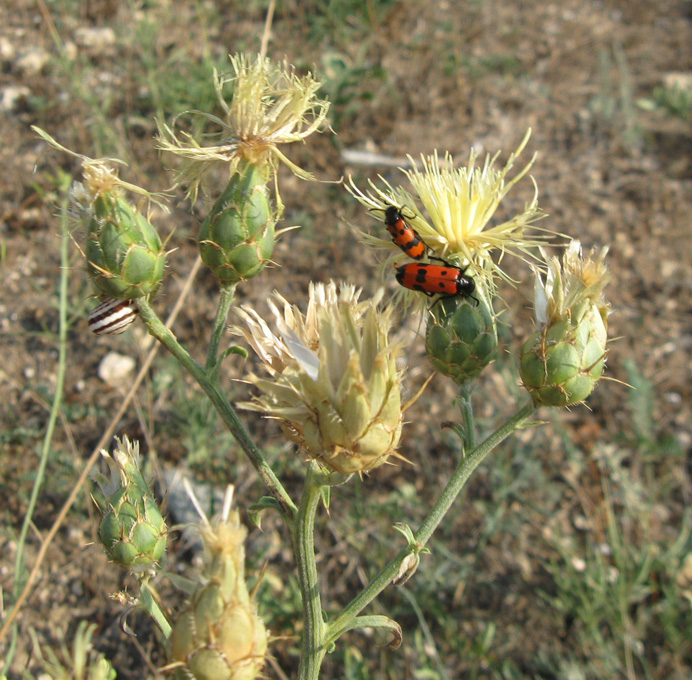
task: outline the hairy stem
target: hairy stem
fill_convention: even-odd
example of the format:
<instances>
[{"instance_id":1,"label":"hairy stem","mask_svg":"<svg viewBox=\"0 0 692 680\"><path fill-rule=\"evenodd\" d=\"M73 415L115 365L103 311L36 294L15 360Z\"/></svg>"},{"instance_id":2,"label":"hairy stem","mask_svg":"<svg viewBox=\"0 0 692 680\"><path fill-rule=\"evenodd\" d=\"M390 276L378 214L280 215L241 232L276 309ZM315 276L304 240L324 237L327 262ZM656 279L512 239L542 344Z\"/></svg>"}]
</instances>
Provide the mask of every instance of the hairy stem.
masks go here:
<instances>
[{"instance_id":1,"label":"hairy stem","mask_svg":"<svg viewBox=\"0 0 692 680\"><path fill-rule=\"evenodd\" d=\"M462 439L463 450L464 454L468 451L472 451L476 447L475 438L475 424L471 400L471 390L470 383L459 387L459 396L456 402L459 404L462 416L462 422L460 432Z\"/></svg>"},{"instance_id":2,"label":"hairy stem","mask_svg":"<svg viewBox=\"0 0 692 680\"><path fill-rule=\"evenodd\" d=\"M426 544L473 472L489 453L511 434L523 425L536 409L534 403L529 403L521 409L508 421L472 451L468 452L457 467L437 502L431 510L414 536L419 549ZM406 546L393 560L389 562L361 593L352 600L336 619L331 622L328 628L327 644L333 643L348 629L349 623L395 579L405 558L414 552L413 548Z\"/></svg>"},{"instance_id":3,"label":"hairy stem","mask_svg":"<svg viewBox=\"0 0 692 680\"><path fill-rule=\"evenodd\" d=\"M212 379L204 369L195 361L158 317L146 299L140 297L137 301L142 319L148 327L151 334L161 342L202 387L231 433L235 437L271 494L278 502L287 521L292 522L296 510L296 506L270 466L266 461L240 420L235 410L222 392L216 380Z\"/></svg>"},{"instance_id":4,"label":"hairy stem","mask_svg":"<svg viewBox=\"0 0 692 680\"><path fill-rule=\"evenodd\" d=\"M326 649L324 638L326 627L323 619L314 546L314 530L316 513L321 497L317 463L311 462L295 522L294 537L294 549L301 589L304 615L304 626L301 655L297 680L317 680Z\"/></svg>"},{"instance_id":5,"label":"hairy stem","mask_svg":"<svg viewBox=\"0 0 692 680\"><path fill-rule=\"evenodd\" d=\"M229 310L234 299L236 284L227 284L220 287L220 297L209 344L206 365L206 370L209 375L215 375L218 368L218 354L221 337L225 328Z\"/></svg>"}]
</instances>

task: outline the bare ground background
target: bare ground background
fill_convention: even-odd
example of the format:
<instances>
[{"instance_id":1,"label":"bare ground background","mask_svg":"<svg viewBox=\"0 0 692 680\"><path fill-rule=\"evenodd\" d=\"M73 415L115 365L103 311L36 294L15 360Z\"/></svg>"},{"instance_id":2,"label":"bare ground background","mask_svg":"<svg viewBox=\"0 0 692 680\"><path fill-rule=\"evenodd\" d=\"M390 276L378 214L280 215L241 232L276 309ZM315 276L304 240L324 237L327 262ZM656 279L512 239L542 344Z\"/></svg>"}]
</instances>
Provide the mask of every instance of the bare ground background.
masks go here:
<instances>
[{"instance_id":1,"label":"bare ground background","mask_svg":"<svg viewBox=\"0 0 692 680\"><path fill-rule=\"evenodd\" d=\"M540 204L550 217L541 224L580 239L586 247L610 245L611 344L607 375L640 385L639 402L619 383L601 381L587 408L541 414L548 423L541 433L517 437L513 455L483 467L446 530L413 597L430 604L426 615L450 678L691 677L690 620L682 595L677 611L678 642L666 644L651 631L669 574L651 574L651 591L622 619L637 624L646 611L651 628L626 627L633 639L612 630L614 649L630 645L636 661L612 669L588 664L599 655L580 636L588 626L555 603L562 558L556 536L578 556L608 541L606 509L626 506L599 462L619 451L618 465L646 489L646 529L622 526L622 540L662 547L683 535L690 492L690 400L692 324L692 136L689 120L652 105L654 91L672 73L692 73L692 3L679 0L646 1L313 3L296 1L278 4L268 54L317 71L333 104L331 119L337 137L325 134L289 151L291 158L325 180L353 173L360 183L377 172L396 182L397 170L346 165L342 149L370 150L393 158L447 150L461 163L472 147L507 157L530 126ZM128 160L124 178L160 191L169 184L164 161L152 151L153 116L196 107L196 90L228 52L258 49L266 11L264 3L209 3L10 2L0 7L0 272L0 357L0 577L6 610L11 604L16 537L26 507L55 378L59 230L50 178L59 167L74 173L76 163L39 143L29 125L43 127L67 146L91 156L112 155ZM455 417L452 384L439 375L410 413L401 451L416 464L386 475L379 471L334 500L333 521L321 534L323 584L333 602L344 602L373 569L372 558L386 560L392 520L416 521L417 514L398 516L398 508L430 504L454 465L454 442L438 425ZM98 647L112 658L121 678L153 677L161 661L154 632L142 615L127 616L137 638L122 633L121 606L107 595L131 584L107 564L94 539L91 504L86 491L50 551L38 584L19 618L19 645L10 677L38 671L28 631L50 644L82 617L99 624ZM373 223L339 186L302 183L281 172L286 225L303 225L281 239L274 258L278 263L240 291L240 300L260 305L274 288L296 304L305 299L309 280L347 279L372 291L379 282L346 223ZM90 294L76 254L70 292L73 318L63 418L28 548L28 563L122 395L96 377L100 361L111 348L141 359L142 332L98 339L85 330ZM147 429L160 471L180 465L205 482L235 481L246 506L262 493L249 467L238 460L181 372L161 354L149 384L117 430L138 437ZM373 639L353 634L348 658L339 655L324 677L440 677L430 640L408 599L398 592L383 598L382 610L399 617L407 637L398 653L380 650ZM267 677L290 676L295 660L295 591L286 532L269 518L263 534L252 536L251 563L269 565L263 589L277 642ZM175 300L196 253L193 238L201 215L182 201L157 223L166 235L175 228L166 286L157 303L162 313ZM521 399L510 355L504 355L479 383L475 405L488 430ZM203 345L215 308L215 281L203 271L174 331L194 352ZM504 294L510 306L501 335L509 353L531 332L531 283L525 268L511 271L525 285ZM246 418L288 478L298 481L302 471L271 425ZM414 324L409 336L410 386L415 391L429 372ZM235 359L228 364L228 387L241 398L245 387L230 381L246 370ZM530 198L529 183L510 196L509 212ZM186 569L183 546L172 546L179 570ZM565 660L573 660L586 675L569 675ZM642 437L657 445L642 449Z\"/></svg>"}]
</instances>

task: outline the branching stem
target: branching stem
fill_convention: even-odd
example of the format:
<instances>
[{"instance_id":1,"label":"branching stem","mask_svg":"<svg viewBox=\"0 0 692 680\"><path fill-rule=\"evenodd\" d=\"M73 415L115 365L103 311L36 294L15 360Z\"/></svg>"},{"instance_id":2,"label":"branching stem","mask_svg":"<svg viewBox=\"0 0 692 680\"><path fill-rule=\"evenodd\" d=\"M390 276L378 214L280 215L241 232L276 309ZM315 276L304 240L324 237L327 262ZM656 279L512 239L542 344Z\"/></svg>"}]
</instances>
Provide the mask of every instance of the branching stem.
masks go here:
<instances>
[{"instance_id":1,"label":"branching stem","mask_svg":"<svg viewBox=\"0 0 692 680\"><path fill-rule=\"evenodd\" d=\"M238 442L269 491L281 507L284 517L290 525L297 510L295 505L287 492L241 422L235 410L222 392L216 379L212 378L189 354L156 314L146 298L141 298L137 301L142 319L149 329L150 333L162 343L198 383L210 399L226 425Z\"/></svg>"},{"instance_id":2,"label":"branching stem","mask_svg":"<svg viewBox=\"0 0 692 680\"><path fill-rule=\"evenodd\" d=\"M533 403L529 403L521 409L508 421L472 451L468 452L457 467L437 502L431 510L414 536L416 541L421 547L426 544L473 472L489 453L511 434L523 425L536 409ZM339 615L328 625L327 644L335 642L349 627L350 622L396 578L403 561L414 550L407 546L391 561L379 573L362 592L353 599Z\"/></svg>"}]
</instances>

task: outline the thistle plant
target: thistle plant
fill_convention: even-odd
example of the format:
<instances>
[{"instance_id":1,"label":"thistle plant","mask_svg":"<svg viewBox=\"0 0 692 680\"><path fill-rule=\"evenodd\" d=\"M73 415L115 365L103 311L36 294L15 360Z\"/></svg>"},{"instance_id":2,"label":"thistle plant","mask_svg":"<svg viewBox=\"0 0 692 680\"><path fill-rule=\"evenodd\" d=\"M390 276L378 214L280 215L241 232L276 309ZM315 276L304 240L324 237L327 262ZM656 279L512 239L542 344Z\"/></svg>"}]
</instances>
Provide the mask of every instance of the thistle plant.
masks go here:
<instances>
[{"instance_id":1,"label":"thistle plant","mask_svg":"<svg viewBox=\"0 0 692 680\"><path fill-rule=\"evenodd\" d=\"M477 152L471 151L467 166L456 168L448 154L441 163L437 154L421 157L422 170L415 167L415 162L409 157L414 169L403 171L416 195L402 186L394 187L383 179L381 187L371 182L370 190L362 191L351 180L348 190L368 210L383 211L389 206L402 206L412 227L427 246L430 260L462 268L475 282L473 295L450 295L435 302L427 316L426 349L434 369L454 379L464 394L472 382L494 358L497 346L497 333L493 299L497 292L497 280L510 281L499 265L505 254L516 254L529 261L535 258L534 251L548 236L535 228L535 223L545 216L538 204L535 182L533 196L522 212L499 224L490 223L501 202L515 185L527 174L534 162L535 156L512 178L507 177L529 141L530 129L502 169L494 167L498 156L488 157L479 167ZM366 236L364 240L377 249L392 252L389 241ZM397 251L386 263L401 261L401 254ZM418 302L424 307L427 300L418 294Z\"/></svg>"},{"instance_id":2,"label":"thistle plant","mask_svg":"<svg viewBox=\"0 0 692 680\"><path fill-rule=\"evenodd\" d=\"M511 174L530 137L528 131L505 165L497 169L497 154L480 163L472 151L466 165L456 168L449 154L422 156L420 166L402 172L406 186L373 183L364 193L351 181L347 190L372 214L381 214L394 239L399 218L413 230L416 251L367 234L364 239L384 254L384 270L397 291L389 301L381 289L370 299L348 282L311 283L307 305L291 304L277 291L268 297L271 321L250 305L235 308L231 332L247 341L261 364L243 375L249 395L234 405L219 378L221 363L239 347L221 348L237 284L247 285L270 262L283 206L276 177L277 164L284 163L301 179L314 179L290 161L279 146L304 139L324 124L329 104L317 98L319 82L263 58L232 57L232 77L213 75L223 117L195 110L184 114L215 126L219 138L210 146L181 128L182 114L170 123L158 122L158 147L178 158L175 180L194 202L201 189L211 205L198 233L199 255L218 279L219 301L205 363L198 363L159 318L151 302L164 277L163 239L141 211L122 197L126 190L159 202L160 198L117 179L109 161L84 159L85 182L73 189L74 214L85 230L85 265L98 294L131 302L101 305L91 328L124 330L136 316L200 385L268 490L250 509L253 519L268 511L278 511L290 533L302 595L303 617L297 680L317 680L325 655L346 631L361 627L388 630L395 644L401 641L401 627L387 616L362 613L386 587L414 578L427 544L477 466L512 433L527 425L538 406L567 406L584 400L596 385L606 362L607 320L605 250L584 260L577 241L568 247L562 261L543 252L550 233L535 224L546 216L539 207L537 186L523 210L500 223L495 216L505 196L527 175L536 157ZM137 601L156 621L166 642L169 663L163 670L191 680L249 680L260 677L271 639L246 585L244 558L245 528L228 500L221 520L209 522L203 512L200 532L205 552L204 569L187 588L188 601L175 615L154 588L155 575L166 568L165 542L168 535L159 506L141 472L137 445L124 440L106 460L112 477L99 476L96 495L102 517L98 534L111 560L139 576L141 591ZM406 448L403 399L406 375L400 364L408 348L393 339L402 302L419 310L426 325L424 343L433 370L453 380L459 389L461 459L420 526L396 525L402 537L400 549L341 611L327 618L319 584L314 535L321 505L328 506L334 489L356 476L384 476L396 466L417 464ZM530 399L480 444L476 440L471 391L498 353L497 308L503 286L516 285L502 269L503 257L511 255L532 266L536 276L536 329L531 329L517 362ZM306 466L301 497L292 497L235 409L258 412L276 421ZM219 165L228 173L224 188L214 194L211 171ZM120 316L109 325L100 317L114 309Z\"/></svg>"}]
</instances>

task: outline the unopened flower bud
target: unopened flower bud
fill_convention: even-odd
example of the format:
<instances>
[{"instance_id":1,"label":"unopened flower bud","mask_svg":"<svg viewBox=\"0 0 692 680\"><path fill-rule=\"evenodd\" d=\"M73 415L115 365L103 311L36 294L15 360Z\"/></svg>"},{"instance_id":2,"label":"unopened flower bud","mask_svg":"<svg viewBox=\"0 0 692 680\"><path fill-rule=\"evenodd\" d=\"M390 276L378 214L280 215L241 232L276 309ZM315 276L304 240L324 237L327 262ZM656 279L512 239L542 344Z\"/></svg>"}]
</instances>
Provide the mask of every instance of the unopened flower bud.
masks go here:
<instances>
[{"instance_id":1,"label":"unopened flower bud","mask_svg":"<svg viewBox=\"0 0 692 680\"><path fill-rule=\"evenodd\" d=\"M455 296L439 300L431 309L426 332L426 350L433 366L438 371L452 378L457 384L462 385L475 379L494 358L498 343L496 326L492 312L481 294L478 298Z\"/></svg>"},{"instance_id":2,"label":"unopened flower bud","mask_svg":"<svg viewBox=\"0 0 692 680\"><path fill-rule=\"evenodd\" d=\"M608 307L601 293L609 278L604 259L608 248L603 249L597 257L592 256L583 261L580 243L574 240L568 247L563 257L562 267L557 258L550 258L546 280L536 271L536 294L535 307L538 329L525 343L521 351L520 368L522 382L537 405L552 406L566 406L584 401L591 392L604 369L606 353Z\"/></svg>"},{"instance_id":3,"label":"unopened flower bud","mask_svg":"<svg viewBox=\"0 0 692 680\"><path fill-rule=\"evenodd\" d=\"M273 253L275 220L268 197L265 173L257 165L245 164L232 178L203 223L199 238L200 256L205 263L223 283L230 284L253 277L263 269Z\"/></svg>"},{"instance_id":4,"label":"unopened flower bud","mask_svg":"<svg viewBox=\"0 0 692 680\"><path fill-rule=\"evenodd\" d=\"M125 437L117 446L112 456L105 451L101 452L110 469L110 478L98 472L94 477L100 488L101 494L96 498L102 517L99 527L99 537L110 559L120 566L134 572L142 572L156 566L164 554L166 546L166 525L151 491L139 469L139 445Z\"/></svg>"}]
</instances>

